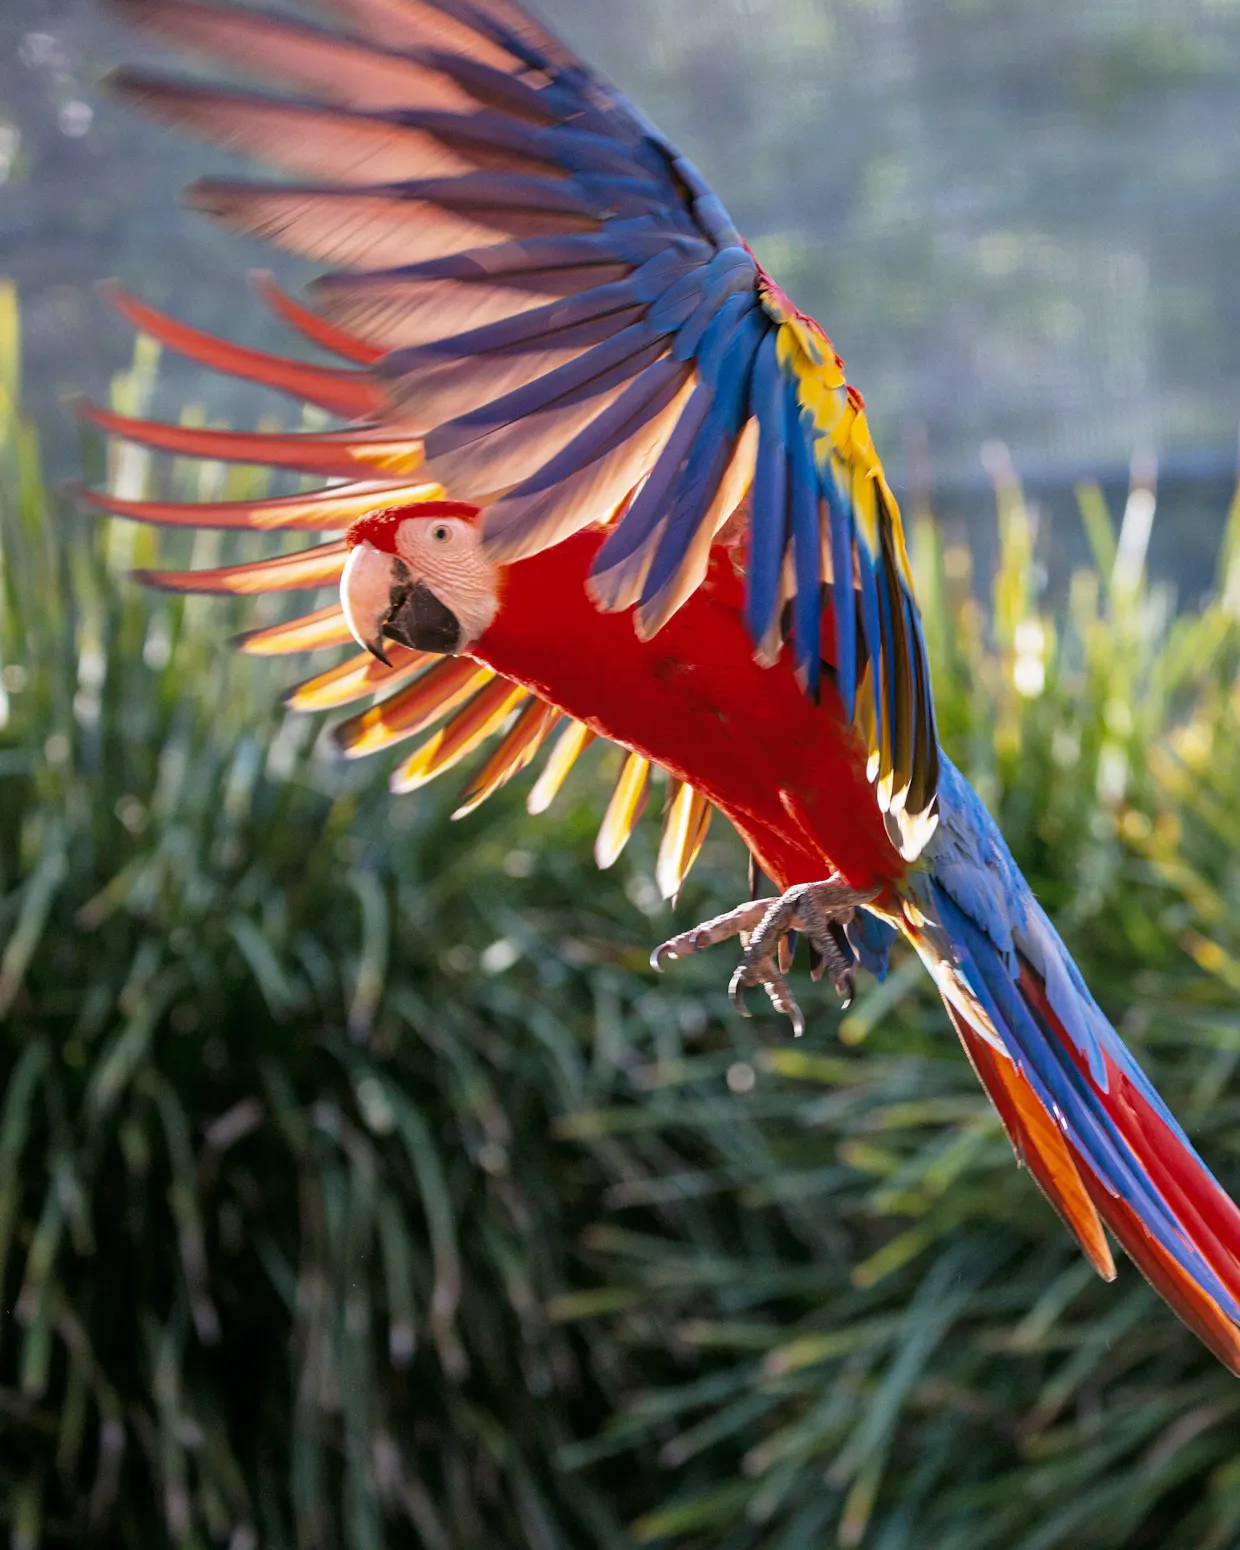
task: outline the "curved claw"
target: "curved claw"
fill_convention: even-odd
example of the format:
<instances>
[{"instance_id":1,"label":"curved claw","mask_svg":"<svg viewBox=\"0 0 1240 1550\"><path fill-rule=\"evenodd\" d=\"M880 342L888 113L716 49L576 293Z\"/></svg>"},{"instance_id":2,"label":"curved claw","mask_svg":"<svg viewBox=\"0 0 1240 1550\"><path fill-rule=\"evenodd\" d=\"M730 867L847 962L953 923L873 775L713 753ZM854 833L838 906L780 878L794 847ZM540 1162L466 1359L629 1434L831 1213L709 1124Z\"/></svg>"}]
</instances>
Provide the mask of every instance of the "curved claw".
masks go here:
<instances>
[{"instance_id":1,"label":"curved claw","mask_svg":"<svg viewBox=\"0 0 1240 1550\"><path fill-rule=\"evenodd\" d=\"M660 943L652 952L649 960L652 968L658 972L662 972L665 964L691 955L699 949L699 943L695 940L696 932L686 932Z\"/></svg>"},{"instance_id":2,"label":"curved claw","mask_svg":"<svg viewBox=\"0 0 1240 1550\"><path fill-rule=\"evenodd\" d=\"M775 1011L788 1017L795 1037L803 1034L806 1022L782 972L797 934L803 932L810 945L812 978L818 980L828 971L845 1008L851 1004L854 992L855 968L842 932L833 927L875 894L858 892L835 875L821 883L796 885L776 899L753 900L658 945L650 956L651 967L660 972L666 962L690 955L729 938L740 937L744 954L729 983L728 994L734 1009L745 1018L752 1015L745 1003L744 990L760 983Z\"/></svg>"},{"instance_id":3,"label":"curved claw","mask_svg":"<svg viewBox=\"0 0 1240 1550\"><path fill-rule=\"evenodd\" d=\"M775 972L770 977L761 981L774 1010L787 1017L792 1025L794 1038L803 1035L805 1024L801 1010L782 974Z\"/></svg>"},{"instance_id":4,"label":"curved claw","mask_svg":"<svg viewBox=\"0 0 1240 1550\"><path fill-rule=\"evenodd\" d=\"M805 1020L798 1003L789 996L789 1004L783 1008L792 1026L792 1030L794 1038L800 1038L805 1030Z\"/></svg>"},{"instance_id":5,"label":"curved claw","mask_svg":"<svg viewBox=\"0 0 1240 1550\"><path fill-rule=\"evenodd\" d=\"M742 962L734 972L729 984L728 993L733 1006L741 1016L749 1019L752 1015L743 999L743 992L749 983L746 974L746 965Z\"/></svg>"}]
</instances>

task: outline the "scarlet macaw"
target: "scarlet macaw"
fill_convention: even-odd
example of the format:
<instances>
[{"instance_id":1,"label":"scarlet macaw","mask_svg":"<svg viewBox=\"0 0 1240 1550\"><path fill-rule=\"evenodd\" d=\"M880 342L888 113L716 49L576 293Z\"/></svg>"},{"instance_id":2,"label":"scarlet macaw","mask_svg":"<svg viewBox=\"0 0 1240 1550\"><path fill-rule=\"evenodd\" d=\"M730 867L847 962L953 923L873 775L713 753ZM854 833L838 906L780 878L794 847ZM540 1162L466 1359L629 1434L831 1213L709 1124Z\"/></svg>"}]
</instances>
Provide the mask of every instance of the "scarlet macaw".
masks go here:
<instances>
[{"instance_id":1,"label":"scarlet macaw","mask_svg":"<svg viewBox=\"0 0 1240 1550\"><path fill-rule=\"evenodd\" d=\"M600 860L614 861L643 804L651 765L671 777L658 877L670 895L693 863L712 807L727 815L782 896L750 903L662 945L657 962L748 932L732 994L758 984L801 1027L780 963L795 929L846 996L858 963L880 970L898 931L932 973L960 1039L1023 1161L1104 1278L1115 1274L1104 1221L1145 1275L1229 1368L1240 1374L1240 1216L1100 1011L978 797L937 747L926 654L896 504L870 439L863 404L826 336L763 272L698 172L618 93L511 0L330 0L347 32L193 0L114 0L149 35L305 95L275 97L122 71L115 86L168 123L323 181L308 186L209 179L191 188L190 202L233 228L342 267L313 286L314 311L260 282L282 316L346 364L320 367L231 345L182 326L113 289L113 300L135 325L203 364L280 388L339 417L344 428L303 434L241 433L156 424L85 408L102 429L163 451L315 473L330 481L308 494L188 506L88 494L99 509L161 524L340 534L296 554L209 571L147 573L145 580L177 590L250 594L341 585L337 603L242 637L251 653L289 653L357 642L366 649L291 691L293 707L323 710L392 691L336 730L346 754L370 753L444 723L393 775L395 790L416 787L498 737L463 799L467 811L530 762L556 726L561 731L531 801L544 807L585 743L597 734L629 751L600 836Z\"/></svg>"}]
</instances>

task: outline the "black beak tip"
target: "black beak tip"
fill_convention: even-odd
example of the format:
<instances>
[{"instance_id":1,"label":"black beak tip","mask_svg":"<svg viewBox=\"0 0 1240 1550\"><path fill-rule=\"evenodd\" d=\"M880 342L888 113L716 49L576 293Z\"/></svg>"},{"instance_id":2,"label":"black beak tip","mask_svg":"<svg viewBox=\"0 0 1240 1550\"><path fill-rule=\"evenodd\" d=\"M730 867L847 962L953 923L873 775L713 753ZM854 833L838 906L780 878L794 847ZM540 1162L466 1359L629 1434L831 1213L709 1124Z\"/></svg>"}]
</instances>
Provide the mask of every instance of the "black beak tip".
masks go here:
<instances>
[{"instance_id":1,"label":"black beak tip","mask_svg":"<svg viewBox=\"0 0 1240 1550\"><path fill-rule=\"evenodd\" d=\"M391 668L392 664L384 648L382 636L367 642L367 650L387 668Z\"/></svg>"}]
</instances>

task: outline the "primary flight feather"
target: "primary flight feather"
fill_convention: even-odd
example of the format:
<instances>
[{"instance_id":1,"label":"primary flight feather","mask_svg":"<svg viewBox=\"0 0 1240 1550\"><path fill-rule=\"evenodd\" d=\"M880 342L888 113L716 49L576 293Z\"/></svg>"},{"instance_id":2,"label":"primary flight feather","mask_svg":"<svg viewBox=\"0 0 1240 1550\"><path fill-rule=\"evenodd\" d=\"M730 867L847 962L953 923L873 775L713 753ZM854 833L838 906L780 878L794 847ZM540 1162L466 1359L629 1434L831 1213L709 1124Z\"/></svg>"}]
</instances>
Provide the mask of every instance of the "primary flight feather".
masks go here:
<instances>
[{"instance_id":1,"label":"primary flight feather","mask_svg":"<svg viewBox=\"0 0 1240 1550\"><path fill-rule=\"evenodd\" d=\"M394 789L411 790L490 744L462 797L466 813L553 744L530 801L540 811L596 735L629 751L598 838L600 864L614 862L646 802L652 768L670 777L657 872L665 896L678 892L715 809L730 819L782 896L749 902L662 945L658 962L748 933L732 992L757 984L801 1026L783 971L791 932L807 936L815 964L847 996L858 966L881 970L897 931L920 953L1017 1151L1101 1275L1115 1274L1104 1223L1158 1290L1231 1369L1240 1373L1240 1217L1098 1008L980 801L937 747L928 665L898 510L869 436L863 404L826 335L764 273L700 174L619 94L512 0L331 0L339 30L196 0L113 0L122 15L157 40L261 80L276 93L120 72L115 87L169 124L278 165L306 182L207 180L189 190L192 205L235 229L332 265L305 305L262 283L287 322L343 362L322 368L225 343L173 322L113 288L112 300L137 326L205 365L278 388L346 422L339 430L271 435L153 424L86 408L101 429L174 454L264 463L333 481L316 492L197 507L87 494L102 510L157 523L322 533L326 540L294 554L206 571L147 573L145 580L178 589L246 593L338 586L338 602L242 637L243 649L272 655L357 643L365 649L290 691L294 708L327 709L383 696L336 730L343 752L359 756L434 731L394 771Z\"/></svg>"}]
</instances>

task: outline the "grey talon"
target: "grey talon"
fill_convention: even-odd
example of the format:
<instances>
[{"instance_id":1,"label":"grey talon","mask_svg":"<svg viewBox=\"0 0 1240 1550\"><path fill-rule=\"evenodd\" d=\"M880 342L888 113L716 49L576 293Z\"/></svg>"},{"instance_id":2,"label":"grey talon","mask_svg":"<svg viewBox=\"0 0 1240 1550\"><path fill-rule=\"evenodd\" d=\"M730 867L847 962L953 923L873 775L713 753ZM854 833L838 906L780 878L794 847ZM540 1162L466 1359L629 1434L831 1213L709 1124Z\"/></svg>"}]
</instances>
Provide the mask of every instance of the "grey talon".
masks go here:
<instances>
[{"instance_id":1,"label":"grey talon","mask_svg":"<svg viewBox=\"0 0 1240 1550\"><path fill-rule=\"evenodd\" d=\"M783 975L784 959L791 959L787 940L801 932L808 938L811 955L811 977L816 981L828 972L844 1007L852 1005L857 964L845 928L859 906L869 903L876 894L853 889L837 874L823 881L797 884L776 898L750 901L666 941L651 956L652 967L660 971L667 960L675 960L736 936L742 940L742 957L728 985L730 1001L742 1016L751 1017L742 992L753 985L761 985L775 1011L788 1017L796 1037L804 1033L805 1019Z\"/></svg>"}]
</instances>

